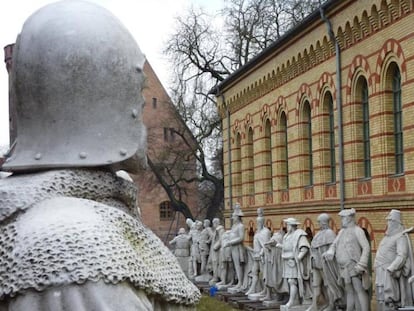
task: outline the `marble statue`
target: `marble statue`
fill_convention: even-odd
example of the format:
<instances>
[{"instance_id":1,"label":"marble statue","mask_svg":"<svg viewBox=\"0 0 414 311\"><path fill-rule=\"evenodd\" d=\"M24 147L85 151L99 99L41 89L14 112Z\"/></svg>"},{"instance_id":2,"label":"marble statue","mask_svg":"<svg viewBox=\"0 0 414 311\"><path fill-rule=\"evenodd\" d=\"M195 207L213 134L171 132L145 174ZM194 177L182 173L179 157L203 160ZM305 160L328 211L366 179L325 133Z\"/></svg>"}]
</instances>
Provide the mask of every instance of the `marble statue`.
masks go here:
<instances>
[{"instance_id":1,"label":"marble statue","mask_svg":"<svg viewBox=\"0 0 414 311\"><path fill-rule=\"evenodd\" d=\"M222 237L225 231L224 227L220 223L220 218L214 218L212 222L212 226L213 232L211 242L210 252L209 257L209 261L211 264L213 274L213 278L211 279L210 284L211 285L218 283L220 279L220 251L221 247Z\"/></svg>"},{"instance_id":2,"label":"marble statue","mask_svg":"<svg viewBox=\"0 0 414 311\"><path fill-rule=\"evenodd\" d=\"M188 264L190 256L190 246L191 248L190 236L186 234L186 232L184 228L180 228L178 232L178 235L172 239L169 243L170 245L175 247L174 254L176 257L182 269L187 276L188 276Z\"/></svg>"},{"instance_id":3,"label":"marble statue","mask_svg":"<svg viewBox=\"0 0 414 311\"><path fill-rule=\"evenodd\" d=\"M330 215L323 213L318 216L317 220L319 225L319 231L313 238L311 244L311 255L312 277L312 287L313 291L312 300L312 305L306 311L316 311L321 310L326 311L330 311L334 310L334 295L330 290L327 283L324 280L325 271L324 270L324 260L322 256L328 249L335 239L336 235L333 230L329 227ZM319 299L323 296L325 304L324 306L318 306Z\"/></svg>"},{"instance_id":4,"label":"marble statue","mask_svg":"<svg viewBox=\"0 0 414 311\"><path fill-rule=\"evenodd\" d=\"M257 300L254 298L258 296L249 296L249 295L257 293L261 291L263 287L258 290L258 285L260 284L259 273L263 273L264 269L264 252L265 244L270 240L271 234L269 229L264 226L265 220L263 213L260 208L258 211L257 224L257 229L254 235L253 244L253 265L251 271L252 279L250 287L246 293L250 299Z\"/></svg>"},{"instance_id":5,"label":"marble statue","mask_svg":"<svg viewBox=\"0 0 414 311\"><path fill-rule=\"evenodd\" d=\"M130 33L109 11L91 3L74 0L54 3L41 8L27 19L17 40L13 56L12 78L17 125L17 140L1 169L14 173L0 181L0 311L127 310L193 310L201 295L199 291L186 277L174 256L161 240L143 224L137 213L137 190L134 183L117 176L115 172L122 169L130 173L139 173L145 164L146 136L142 118L143 97L141 93L144 82L143 68L145 59Z\"/></svg>"},{"instance_id":6,"label":"marble statue","mask_svg":"<svg viewBox=\"0 0 414 311\"><path fill-rule=\"evenodd\" d=\"M381 241L378 248L375 259L374 266L376 278L375 280L377 304L377 311L393 310L413 305L413 286L409 284L408 279L413 273L413 257L411 241L408 235L413 229L412 227L405 230L402 223L400 210L392 209L387 217L387 230L384 237Z\"/></svg>"},{"instance_id":7,"label":"marble statue","mask_svg":"<svg viewBox=\"0 0 414 311\"><path fill-rule=\"evenodd\" d=\"M213 232L210 221L209 219L205 219L203 223L203 229L200 234L199 246L200 252L201 261L200 274L207 274L207 265L208 259L210 252L210 248Z\"/></svg>"},{"instance_id":8,"label":"marble statue","mask_svg":"<svg viewBox=\"0 0 414 311\"><path fill-rule=\"evenodd\" d=\"M203 228L203 224L201 221L197 220L192 224L192 227L189 232L190 239L191 243L190 254L190 261L192 274L190 277L194 278L199 275L200 269L201 260L201 256L199 244L201 236L201 232Z\"/></svg>"},{"instance_id":9,"label":"marble statue","mask_svg":"<svg viewBox=\"0 0 414 311\"><path fill-rule=\"evenodd\" d=\"M230 241L231 237L231 232L232 231L228 230L222 233L221 246L219 254L220 265L219 266L219 270L220 282L216 283L216 287L220 290L225 290L229 288L234 285L235 279L234 273L235 275L233 260L232 262L231 246L228 242Z\"/></svg>"},{"instance_id":10,"label":"marble statue","mask_svg":"<svg viewBox=\"0 0 414 311\"><path fill-rule=\"evenodd\" d=\"M307 237L306 232L298 227L300 223L294 218L288 218L284 220L287 227L287 232L283 237L282 248L283 278L287 280L289 287L289 300L283 307L284 310L289 310L289 308L295 305L301 304L311 297L309 281L310 281L310 255L309 251L310 247Z\"/></svg>"},{"instance_id":11,"label":"marble statue","mask_svg":"<svg viewBox=\"0 0 414 311\"><path fill-rule=\"evenodd\" d=\"M245 249L243 245L245 228L242 220L243 212L241 211L241 207L239 203L237 203L234 208L232 216L233 224L229 233L228 240L224 242L223 247L227 247L230 246L231 252L231 259L236 273L237 283L238 284L228 289L233 292L243 291L244 271L244 265L246 261L246 256Z\"/></svg>"},{"instance_id":12,"label":"marble statue","mask_svg":"<svg viewBox=\"0 0 414 311\"><path fill-rule=\"evenodd\" d=\"M370 305L368 290L371 286L371 281L368 269L368 265L370 254L370 245L362 228L357 225L355 221L355 209L343 209L339 214L341 218L342 227L334 241L329 248L322 256L327 260L331 260L336 259L339 269L340 279L344 286L346 294L346 310L349 311L356 309L357 304L360 311L369 311Z\"/></svg>"},{"instance_id":13,"label":"marble statue","mask_svg":"<svg viewBox=\"0 0 414 311\"><path fill-rule=\"evenodd\" d=\"M275 304L279 304L284 301L285 294L289 292L287 281L283 277L282 248L280 247L283 242L283 238L286 233L286 229L282 227L272 235L269 241L264 244L264 256L265 260L264 271L263 270L265 289L258 295L262 296L261 300L263 300L267 306L271 306Z\"/></svg>"},{"instance_id":14,"label":"marble statue","mask_svg":"<svg viewBox=\"0 0 414 311\"><path fill-rule=\"evenodd\" d=\"M187 275L189 278L193 278L194 276L192 255L192 241L191 237L193 233L196 229L195 222L191 218L187 218L186 220L186 224L188 228L188 233L187 233L190 238L190 254L188 262L188 267L187 271L188 271Z\"/></svg>"}]
</instances>

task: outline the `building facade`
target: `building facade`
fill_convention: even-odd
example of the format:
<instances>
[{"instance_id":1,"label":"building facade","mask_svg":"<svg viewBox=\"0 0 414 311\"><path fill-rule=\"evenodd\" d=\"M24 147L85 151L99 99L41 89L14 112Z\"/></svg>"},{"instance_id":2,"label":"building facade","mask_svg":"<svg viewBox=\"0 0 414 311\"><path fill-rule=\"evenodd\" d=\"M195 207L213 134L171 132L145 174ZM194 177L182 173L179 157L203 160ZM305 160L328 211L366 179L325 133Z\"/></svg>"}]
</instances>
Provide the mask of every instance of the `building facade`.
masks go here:
<instances>
[{"instance_id":1,"label":"building facade","mask_svg":"<svg viewBox=\"0 0 414 311\"><path fill-rule=\"evenodd\" d=\"M414 27L414 0L377 0L367 1L345 0L330 0L321 6L321 11L313 14L221 83L218 88L217 103L223 121L225 189L225 205L228 217L232 205L240 201L245 215L246 240L255 229L256 208L264 208L267 226L276 231L283 225L283 219L292 216L300 220L304 229L308 228L314 234L317 229L316 217L324 211L332 215L332 228L338 232L341 225L337 214L343 208L356 208L358 222L369 234L374 255L386 228L385 217L391 208L400 209L406 226L414 223L414 130L412 122L414 116Z\"/></svg>"},{"instance_id":2,"label":"building facade","mask_svg":"<svg viewBox=\"0 0 414 311\"><path fill-rule=\"evenodd\" d=\"M179 135L185 135L191 141L192 135L175 109L168 94L148 61L144 64L144 71L146 78L146 85L143 91L145 102L143 113L143 119L147 129L148 156L157 166L159 162L166 163L179 159L181 168L187 172L180 171L175 173L184 175L190 179L196 174L196 161L190 149L183 142ZM173 211L169 197L149 167L147 170L138 175L131 175L137 185L139 190L138 202L143 222L166 243L173 238L181 227L187 228L184 215ZM198 199L198 186L196 182L181 184L183 194L182 199L190 209L194 217L198 215L197 207Z\"/></svg>"}]
</instances>

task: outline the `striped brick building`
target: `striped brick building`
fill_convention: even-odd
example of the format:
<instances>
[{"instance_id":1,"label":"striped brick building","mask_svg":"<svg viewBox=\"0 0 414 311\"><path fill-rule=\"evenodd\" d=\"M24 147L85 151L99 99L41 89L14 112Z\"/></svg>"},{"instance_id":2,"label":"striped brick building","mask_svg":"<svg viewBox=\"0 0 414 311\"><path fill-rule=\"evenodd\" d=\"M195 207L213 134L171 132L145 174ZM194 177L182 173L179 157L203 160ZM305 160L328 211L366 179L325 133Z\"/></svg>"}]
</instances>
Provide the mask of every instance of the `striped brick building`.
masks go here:
<instances>
[{"instance_id":1,"label":"striped brick building","mask_svg":"<svg viewBox=\"0 0 414 311\"><path fill-rule=\"evenodd\" d=\"M330 0L321 7L321 11L313 14L221 83L216 94L218 108L222 116L224 147L225 197L226 216L230 215L232 205L239 201L245 214L246 240L250 240L255 228L256 211L258 207L264 208L268 227L274 230L281 228L284 217L293 216L300 220L303 228L315 234L317 230L316 218L322 211L331 214L333 228L339 231L341 224L337 214L343 208L356 208L358 223L370 234L373 256L386 228L385 216L393 208L401 209L406 227L414 224L414 1L410 0Z\"/></svg>"}]
</instances>

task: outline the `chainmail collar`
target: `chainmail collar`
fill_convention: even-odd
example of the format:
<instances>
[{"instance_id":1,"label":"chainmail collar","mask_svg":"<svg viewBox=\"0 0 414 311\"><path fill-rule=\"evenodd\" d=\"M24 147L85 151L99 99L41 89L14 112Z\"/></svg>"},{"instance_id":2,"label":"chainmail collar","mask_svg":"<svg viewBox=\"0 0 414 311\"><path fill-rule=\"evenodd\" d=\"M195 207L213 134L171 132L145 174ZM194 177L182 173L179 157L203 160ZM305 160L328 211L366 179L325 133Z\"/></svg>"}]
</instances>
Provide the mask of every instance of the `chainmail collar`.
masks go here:
<instances>
[{"instance_id":1,"label":"chainmail collar","mask_svg":"<svg viewBox=\"0 0 414 311\"><path fill-rule=\"evenodd\" d=\"M27 209L31 206L43 200L55 197L73 197L87 199L102 203L106 203L121 209L136 217L137 215L137 189L134 183L117 176L110 172L102 170L76 169L65 169L63 170L54 170L38 173L19 175L12 175L4 179L0 179L0 221L3 221L14 214Z\"/></svg>"},{"instance_id":2,"label":"chainmail collar","mask_svg":"<svg viewBox=\"0 0 414 311\"><path fill-rule=\"evenodd\" d=\"M15 175L0 181L0 260L0 301L31 289L42 291L51 287L72 284L84 284L87 280L96 282L102 280L106 283L116 284L126 281L136 288L142 289L148 294L176 304L192 305L200 299L200 292L187 278L181 269L176 258L156 235L143 224L139 218L131 216L131 210L135 210L137 192L134 184L107 172L78 169L67 169L27 175Z\"/></svg>"}]
</instances>

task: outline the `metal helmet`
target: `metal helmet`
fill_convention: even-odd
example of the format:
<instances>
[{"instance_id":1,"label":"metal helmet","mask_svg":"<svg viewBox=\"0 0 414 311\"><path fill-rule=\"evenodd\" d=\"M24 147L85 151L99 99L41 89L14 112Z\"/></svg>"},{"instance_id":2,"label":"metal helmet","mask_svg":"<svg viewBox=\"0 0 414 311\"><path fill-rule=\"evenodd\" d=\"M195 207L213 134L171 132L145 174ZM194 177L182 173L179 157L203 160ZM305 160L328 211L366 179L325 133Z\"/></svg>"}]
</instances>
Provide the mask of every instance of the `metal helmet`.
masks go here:
<instances>
[{"instance_id":1,"label":"metal helmet","mask_svg":"<svg viewBox=\"0 0 414 311\"><path fill-rule=\"evenodd\" d=\"M329 214L325 213L321 213L317 218L318 223L319 222L328 224L330 219L330 218Z\"/></svg>"},{"instance_id":2,"label":"metal helmet","mask_svg":"<svg viewBox=\"0 0 414 311\"><path fill-rule=\"evenodd\" d=\"M15 92L15 105L17 112L17 141L3 168L10 171L24 171L50 168L87 167L109 165L121 162L138 155L144 159L146 135L142 120L142 106L144 101L141 93L144 79L143 69L145 58L132 36L116 17L102 7L84 1L61 1L41 8L27 19L17 40L14 51L11 77Z\"/></svg>"}]
</instances>

